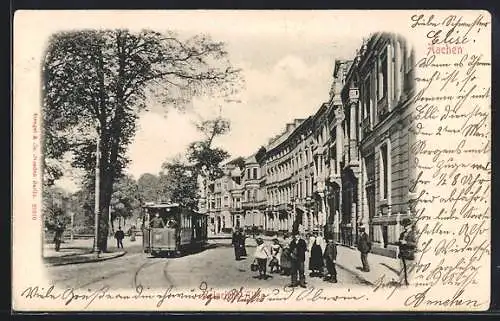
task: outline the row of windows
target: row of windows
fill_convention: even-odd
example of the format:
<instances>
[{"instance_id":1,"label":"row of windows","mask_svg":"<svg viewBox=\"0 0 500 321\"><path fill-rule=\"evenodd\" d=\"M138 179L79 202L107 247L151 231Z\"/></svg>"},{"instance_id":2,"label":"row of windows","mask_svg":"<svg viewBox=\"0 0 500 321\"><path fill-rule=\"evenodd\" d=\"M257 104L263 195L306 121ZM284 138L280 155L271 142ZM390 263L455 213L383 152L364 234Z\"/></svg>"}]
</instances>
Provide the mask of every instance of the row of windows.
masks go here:
<instances>
[{"instance_id":1,"label":"row of windows","mask_svg":"<svg viewBox=\"0 0 500 321\"><path fill-rule=\"evenodd\" d=\"M246 180L247 179L258 179L258 168L256 167L252 167L254 168L247 168Z\"/></svg>"},{"instance_id":2,"label":"row of windows","mask_svg":"<svg viewBox=\"0 0 500 321\"><path fill-rule=\"evenodd\" d=\"M392 109L393 102L397 102L400 98L405 86L405 81L409 76L411 60L411 54L406 52L402 48L402 42L396 41L386 45L377 58L376 62L373 66L363 77L360 88L361 92L360 113L362 119L364 123L370 126L383 119L385 114Z\"/></svg>"},{"instance_id":3,"label":"row of windows","mask_svg":"<svg viewBox=\"0 0 500 321\"><path fill-rule=\"evenodd\" d=\"M224 196L223 199L223 203L221 197L217 196L216 198L209 203L209 209L219 209L223 207L228 208L232 205L234 208L239 209L241 208L241 198L239 197L233 197L232 199L232 203L230 204L229 200L229 196Z\"/></svg>"},{"instance_id":4,"label":"row of windows","mask_svg":"<svg viewBox=\"0 0 500 321\"><path fill-rule=\"evenodd\" d=\"M268 200L272 205L287 204L291 202L292 198L297 199L302 199L313 196L314 190L314 178L310 177L303 180L301 179L297 182L289 186L282 188L276 188L268 191Z\"/></svg>"}]
</instances>

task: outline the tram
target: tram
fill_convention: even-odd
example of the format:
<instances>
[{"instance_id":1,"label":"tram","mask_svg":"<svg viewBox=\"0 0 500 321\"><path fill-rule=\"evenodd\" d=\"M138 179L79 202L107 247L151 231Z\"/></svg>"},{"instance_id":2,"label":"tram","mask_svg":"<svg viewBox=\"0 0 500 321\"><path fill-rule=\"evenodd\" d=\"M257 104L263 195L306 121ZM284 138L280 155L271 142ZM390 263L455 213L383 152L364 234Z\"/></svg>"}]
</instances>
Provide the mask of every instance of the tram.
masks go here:
<instances>
[{"instance_id":1,"label":"tram","mask_svg":"<svg viewBox=\"0 0 500 321\"><path fill-rule=\"evenodd\" d=\"M149 253L153 256L168 255L172 255L179 256L187 252L202 248L208 242L208 218L206 214L199 213L175 203L148 203L143 206L143 220L142 224L143 236L143 248L145 253Z\"/></svg>"}]
</instances>

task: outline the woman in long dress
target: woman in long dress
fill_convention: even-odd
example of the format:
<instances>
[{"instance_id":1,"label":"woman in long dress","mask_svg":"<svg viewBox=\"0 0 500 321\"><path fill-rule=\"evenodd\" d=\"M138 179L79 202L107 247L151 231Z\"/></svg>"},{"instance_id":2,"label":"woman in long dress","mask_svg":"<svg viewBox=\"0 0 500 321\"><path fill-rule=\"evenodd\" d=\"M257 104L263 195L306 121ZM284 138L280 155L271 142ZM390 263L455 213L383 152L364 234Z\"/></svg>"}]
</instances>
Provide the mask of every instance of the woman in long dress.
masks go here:
<instances>
[{"instance_id":1,"label":"woman in long dress","mask_svg":"<svg viewBox=\"0 0 500 321\"><path fill-rule=\"evenodd\" d=\"M291 267L290 250L289 246L290 242L289 243L288 235L285 234L283 243L280 263L281 271L281 275L284 275L288 276L290 275Z\"/></svg>"},{"instance_id":2,"label":"woman in long dress","mask_svg":"<svg viewBox=\"0 0 500 321\"><path fill-rule=\"evenodd\" d=\"M321 247L318 243L316 239L313 242L311 249L311 254L309 262L309 270L311 270L311 277L317 277L315 276L321 277L322 275L324 265L323 258L323 252Z\"/></svg>"}]
</instances>

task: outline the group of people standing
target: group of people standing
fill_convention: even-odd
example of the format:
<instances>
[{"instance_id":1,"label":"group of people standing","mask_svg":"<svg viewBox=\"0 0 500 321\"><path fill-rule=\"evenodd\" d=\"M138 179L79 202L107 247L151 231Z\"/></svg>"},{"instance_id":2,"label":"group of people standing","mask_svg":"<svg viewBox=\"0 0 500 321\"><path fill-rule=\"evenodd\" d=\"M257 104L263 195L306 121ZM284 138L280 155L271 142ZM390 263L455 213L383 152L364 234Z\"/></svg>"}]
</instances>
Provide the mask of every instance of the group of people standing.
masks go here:
<instances>
[{"instance_id":1,"label":"group of people standing","mask_svg":"<svg viewBox=\"0 0 500 321\"><path fill-rule=\"evenodd\" d=\"M291 287L306 287L305 272L306 257L309 257L308 266L310 277L319 277L328 282L337 283L337 272L336 268L337 252L337 245L332 234L326 234L324 239L317 231L307 236L295 230L290 237L285 232L282 243L276 238L272 239L272 244L266 244L260 236L256 238L257 245L254 254L253 270L259 272L258 279L268 279L267 268L269 266L270 273L278 273L282 275L291 277ZM409 219L405 219L402 223L404 230L400 235L398 242L399 250L399 257L401 264L401 281L408 286L408 273L413 262L416 245L414 226ZM357 241L357 248L361 255L362 272L370 272L368 256L372 249L372 244L364 226L360 226ZM241 229L232 234L236 260L240 260L241 256L246 256L245 235Z\"/></svg>"},{"instance_id":2,"label":"group of people standing","mask_svg":"<svg viewBox=\"0 0 500 321\"><path fill-rule=\"evenodd\" d=\"M337 272L335 267L337 255L337 248L332 236L327 236L326 241L317 233L312 233L307 242L305 237L296 231L291 234L291 240L286 233L282 242L275 238L272 245L267 245L260 237L256 239L257 245L254 255L255 259L253 264L259 272L258 279L267 279L267 268L268 264L270 268L270 273L279 273L283 275L291 277L290 287L306 287L305 268L307 253L310 252L308 265L311 277L323 277L325 281L337 283Z\"/></svg>"}]
</instances>

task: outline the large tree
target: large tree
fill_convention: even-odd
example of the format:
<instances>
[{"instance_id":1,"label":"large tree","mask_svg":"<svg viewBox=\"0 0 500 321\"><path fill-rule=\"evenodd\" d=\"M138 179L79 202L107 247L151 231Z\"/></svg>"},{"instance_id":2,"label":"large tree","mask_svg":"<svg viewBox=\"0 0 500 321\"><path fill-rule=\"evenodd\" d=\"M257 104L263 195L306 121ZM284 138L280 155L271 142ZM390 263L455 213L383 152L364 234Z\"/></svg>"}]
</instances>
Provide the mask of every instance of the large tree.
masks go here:
<instances>
[{"instance_id":1,"label":"large tree","mask_svg":"<svg viewBox=\"0 0 500 321\"><path fill-rule=\"evenodd\" d=\"M126 150L135 133L136 121L148 98L160 99L165 104L181 107L194 96L222 94L230 95L236 92L239 86L240 72L231 67L223 43L212 41L208 36L196 36L185 41L171 33L164 34L152 31L131 32L127 30L87 30L57 33L50 39L43 65L44 90L43 109L45 128L44 154L58 160L66 151L74 152L73 166L85 169L88 178L93 177L99 168L99 209L101 213L99 243L100 250L106 251L110 200L114 182L128 162ZM96 163L97 145L100 151L99 158ZM53 168L46 164L45 171L50 172ZM56 172L51 176L56 177L61 173Z\"/></svg>"},{"instance_id":2,"label":"large tree","mask_svg":"<svg viewBox=\"0 0 500 321\"><path fill-rule=\"evenodd\" d=\"M197 129L202 132L206 137L202 140L191 143L188 147L186 154L188 160L192 165L196 171L196 174L200 174L211 180L218 178L222 175L222 171L220 168L220 163L230 157L229 152L217 147L213 147L214 138L227 134L230 130L230 123L228 120L221 117L216 117L216 118L200 122L197 126Z\"/></svg>"}]
</instances>

